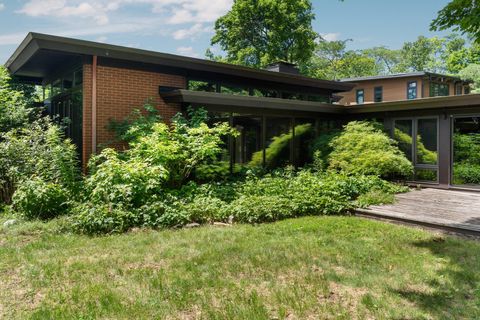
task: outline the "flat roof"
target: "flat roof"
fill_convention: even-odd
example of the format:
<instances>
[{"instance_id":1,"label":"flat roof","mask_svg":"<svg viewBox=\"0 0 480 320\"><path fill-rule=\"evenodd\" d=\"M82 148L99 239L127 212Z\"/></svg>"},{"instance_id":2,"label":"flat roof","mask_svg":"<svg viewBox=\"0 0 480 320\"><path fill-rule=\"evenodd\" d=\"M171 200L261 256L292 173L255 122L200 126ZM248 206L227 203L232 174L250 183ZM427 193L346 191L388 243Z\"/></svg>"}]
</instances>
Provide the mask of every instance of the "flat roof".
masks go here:
<instances>
[{"instance_id":1,"label":"flat roof","mask_svg":"<svg viewBox=\"0 0 480 320\"><path fill-rule=\"evenodd\" d=\"M353 84L316 79L296 74L282 73L256 69L248 67L170 54L127 47L88 41L30 32L8 60L5 65L11 73L20 76L35 78L43 78L48 69L39 67L38 64L59 58L58 53L63 54L67 57L72 55L95 56L176 68L183 70L191 70L231 77L256 80L300 87L329 90L333 92L349 91L353 88ZM54 59L48 59L50 54ZM35 64L35 58L40 62Z\"/></svg>"},{"instance_id":2,"label":"flat roof","mask_svg":"<svg viewBox=\"0 0 480 320\"><path fill-rule=\"evenodd\" d=\"M480 106L480 94L469 94L465 95L432 97L413 99L415 100L404 100L365 104L345 107L347 113L352 114L358 114L382 112L383 113L388 112L416 110L443 109L478 107Z\"/></svg>"},{"instance_id":3,"label":"flat roof","mask_svg":"<svg viewBox=\"0 0 480 320\"><path fill-rule=\"evenodd\" d=\"M454 96L449 96L422 98L413 100L406 100L385 102L351 106L345 106L341 105L307 101L237 95L208 92L204 92L180 89L161 94L163 99L168 102L183 103L188 103L196 105L234 107L238 107L256 109L270 109L288 111L300 111L321 114L359 114L380 113L401 111L418 110L453 109L457 108L480 107L480 94L473 94Z\"/></svg>"},{"instance_id":4,"label":"flat roof","mask_svg":"<svg viewBox=\"0 0 480 320\"><path fill-rule=\"evenodd\" d=\"M264 109L288 111L297 111L332 114L340 114L345 112L344 106L325 103L308 101L263 97L248 96L210 92L194 91L182 89L178 89L165 93L161 93L162 98L167 102L180 103L188 103L196 105L219 106L258 109Z\"/></svg>"},{"instance_id":5,"label":"flat roof","mask_svg":"<svg viewBox=\"0 0 480 320\"><path fill-rule=\"evenodd\" d=\"M373 80L383 80L400 78L415 77L431 76L436 77L441 77L454 79L458 80L462 80L458 77L431 72L427 72L423 71L421 72L399 73L390 75L386 75L372 76L362 77L348 78L340 79L341 82L357 82Z\"/></svg>"}]
</instances>

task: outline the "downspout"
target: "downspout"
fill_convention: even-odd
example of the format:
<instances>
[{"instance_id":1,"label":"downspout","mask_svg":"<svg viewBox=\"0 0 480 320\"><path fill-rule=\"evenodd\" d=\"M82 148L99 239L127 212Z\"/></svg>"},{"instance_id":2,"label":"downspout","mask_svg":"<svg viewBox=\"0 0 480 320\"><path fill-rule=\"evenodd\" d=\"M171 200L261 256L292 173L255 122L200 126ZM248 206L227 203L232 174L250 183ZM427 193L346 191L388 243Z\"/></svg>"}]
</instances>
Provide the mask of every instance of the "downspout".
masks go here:
<instances>
[{"instance_id":1,"label":"downspout","mask_svg":"<svg viewBox=\"0 0 480 320\"><path fill-rule=\"evenodd\" d=\"M96 154L97 152L97 56L93 56L92 67L92 98L91 96L92 102L92 154Z\"/></svg>"}]
</instances>

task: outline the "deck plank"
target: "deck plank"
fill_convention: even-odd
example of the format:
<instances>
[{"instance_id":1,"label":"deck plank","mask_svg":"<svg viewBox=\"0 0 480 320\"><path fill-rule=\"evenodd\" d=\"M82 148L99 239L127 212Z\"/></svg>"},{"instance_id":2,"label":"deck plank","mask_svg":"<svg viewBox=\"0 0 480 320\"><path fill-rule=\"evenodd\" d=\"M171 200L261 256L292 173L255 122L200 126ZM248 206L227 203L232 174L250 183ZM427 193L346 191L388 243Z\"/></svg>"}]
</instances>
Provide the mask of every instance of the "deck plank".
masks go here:
<instances>
[{"instance_id":1,"label":"deck plank","mask_svg":"<svg viewBox=\"0 0 480 320\"><path fill-rule=\"evenodd\" d=\"M369 212L389 218L403 219L442 226L462 229L480 232L480 192L457 191L428 188L427 189L417 190L402 194L396 195L396 203L388 205L379 205L371 206L363 211L367 213Z\"/></svg>"}]
</instances>

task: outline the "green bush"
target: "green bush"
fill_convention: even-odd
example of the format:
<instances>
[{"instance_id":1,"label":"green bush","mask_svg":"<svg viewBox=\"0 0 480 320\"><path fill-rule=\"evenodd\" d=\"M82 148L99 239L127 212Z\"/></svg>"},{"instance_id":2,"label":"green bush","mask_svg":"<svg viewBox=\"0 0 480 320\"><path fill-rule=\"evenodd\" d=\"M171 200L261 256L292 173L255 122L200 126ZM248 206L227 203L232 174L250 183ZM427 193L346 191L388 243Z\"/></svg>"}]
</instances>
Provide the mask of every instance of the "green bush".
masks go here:
<instances>
[{"instance_id":1,"label":"green bush","mask_svg":"<svg viewBox=\"0 0 480 320\"><path fill-rule=\"evenodd\" d=\"M186 216L189 222L204 223L212 223L218 221L224 221L228 219L228 216L225 210L226 203L218 198L211 197L197 196L192 201L182 205L179 209L184 212L184 216Z\"/></svg>"},{"instance_id":2,"label":"green bush","mask_svg":"<svg viewBox=\"0 0 480 320\"><path fill-rule=\"evenodd\" d=\"M138 218L138 214L135 212L116 207L109 206L104 204L100 205L83 204L78 206L74 209L73 228L75 231L87 234L105 234L126 232L133 227L139 225Z\"/></svg>"},{"instance_id":3,"label":"green bush","mask_svg":"<svg viewBox=\"0 0 480 320\"><path fill-rule=\"evenodd\" d=\"M331 169L338 170L351 174L357 174L376 175L387 178L392 177L410 177L413 173L413 167L411 163L398 148L396 142L390 138L380 129L378 124L374 124L364 121L354 121L347 124L341 134L337 137L333 139L330 145L333 149L329 157L329 166Z\"/></svg>"},{"instance_id":4,"label":"green bush","mask_svg":"<svg viewBox=\"0 0 480 320\"><path fill-rule=\"evenodd\" d=\"M248 223L252 223L271 222L296 216L295 215L294 210L289 200L279 196L266 196L250 195L248 196L243 196L229 204L228 208L226 210L227 213L233 216L235 222Z\"/></svg>"},{"instance_id":5,"label":"green bush","mask_svg":"<svg viewBox=\"0 0 480 320\"><path fill-rule=\"evenodd\" d=\"M58 184L70 192L74 193L78 193L80 177L76 148L70 140L65 138L61 128L54 124L47 118L41 118L21 128L16 129L0 134L0 190L1 202L9 203L17 185L28 179L32 176L37 176L46 182L50 182Z\"/></svg>"},{"instance_id":6,"label":"green bush","mask_svg":"<svg viewBox=\"0 0 480 320\"><path fill-rule=\"evenodd\" d=\"M37 177L32 177L34 178L24 180L15 192L13 198L13 208L25 218L28 219L40 219L44 220L51 219L63 214L67 213L70 206L68 193L63 187L58 184L50 182L47 182Z\"/></svg>"},{"instance_id":7,"label":"green bush","mask_svg":"<svg viewBox=\"0 0 480 320\"><path fill-rule=\"evenodd\" d=\"M116 151L112 149L104 149L101 154L97 157L92 158L90 165L90 174L85 180L85 189L87 200L95 204L114 206L128 210L134 208L138 208L152 200L152 197L161 194L164 185L168 178L168 173L163 166L151 164L147 161L143 161L137 158L132 158L122 159L120 154Z\"/></svg>"},{"instance_id":8,"label":"green bush","mask_svg":"<svg viewBox=\"0 0 480 320\"><path fill-rule=\"evenodd\" d=\"M454 184L480 184L480 164L458 163L460 164L454 164L453 172L454 174Z\"/></svg>"}]
</instances>

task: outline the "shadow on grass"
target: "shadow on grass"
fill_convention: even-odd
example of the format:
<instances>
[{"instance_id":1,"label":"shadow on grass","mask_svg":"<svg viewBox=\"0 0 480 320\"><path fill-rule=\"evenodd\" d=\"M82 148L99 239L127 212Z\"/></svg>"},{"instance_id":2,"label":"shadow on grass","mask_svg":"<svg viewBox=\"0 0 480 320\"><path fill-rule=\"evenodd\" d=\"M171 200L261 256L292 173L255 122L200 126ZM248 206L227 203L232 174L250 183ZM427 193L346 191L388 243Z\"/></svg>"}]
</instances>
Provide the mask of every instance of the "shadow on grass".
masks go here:
<instances>
[{"instance_id":1,"label":"shadow on grass","mask_svg":"<svg viewBox=\"0 0 480 320\"><path fill-rule=\"evenodd\" d=\"M480 248L477 243L467 240L438 237L433 237L428 240L413 242L412 245L418 248L427 249L442 261L442 265L425 283L426 287L418 287L407 285L400 289L392 289L392 291L413 303L424 311L429 313L436 318L442 318L444 319L462 317L476 319L480 318ZM471 312L472 306L476 311L474 316Z\"/></svg>"}]
</instances>

